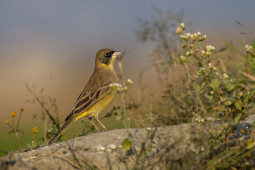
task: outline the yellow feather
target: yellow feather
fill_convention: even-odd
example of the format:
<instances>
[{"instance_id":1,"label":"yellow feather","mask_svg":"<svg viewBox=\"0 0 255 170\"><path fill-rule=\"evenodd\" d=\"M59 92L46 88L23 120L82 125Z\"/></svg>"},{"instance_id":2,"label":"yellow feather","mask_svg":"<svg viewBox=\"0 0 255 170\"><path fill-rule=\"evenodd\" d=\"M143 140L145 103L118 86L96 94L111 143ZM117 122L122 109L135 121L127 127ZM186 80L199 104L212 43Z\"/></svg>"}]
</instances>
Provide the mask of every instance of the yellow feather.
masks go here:
<instances>
[{"instance_id":1,"label":"yellow feather","mask_svg":"<svg viewBox=\"0 0 255 170\"><path fill-rule=\"evenodd\" d=\"M115 96L116 92L116 90L112 90L112 92L104 97L103 99L99 100L96 104L91 107L85 112L81 113L76 119L75 121L76 121L81 118L86 117L91 117L95 115L95 114L99 114L102 111L111 103Z\"/></svg>"}]
</instances>

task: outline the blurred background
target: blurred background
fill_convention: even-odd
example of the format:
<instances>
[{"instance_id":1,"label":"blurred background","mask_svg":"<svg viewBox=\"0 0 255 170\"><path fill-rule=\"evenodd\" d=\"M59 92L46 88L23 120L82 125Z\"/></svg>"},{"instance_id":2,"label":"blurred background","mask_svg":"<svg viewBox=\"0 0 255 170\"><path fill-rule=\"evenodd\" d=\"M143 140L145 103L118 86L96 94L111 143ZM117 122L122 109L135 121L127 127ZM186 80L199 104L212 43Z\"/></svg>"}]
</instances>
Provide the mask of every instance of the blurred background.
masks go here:
<instances>
[{"instance_id":1,"label":"blurred background","mask_svg":"<svg viewBox=\"0 0 255 170\"><path fill-rule=\"evenodd\" d=\"M164 12L171 10L173 15L182 15L183 22L190 24L188 32L200 32L207 35L207 44L213 45L217 50L225 44L223 40L236 44L239 40L246 44L255 33L255 2L251 0L241 1L237 0L219 1L209 1L195 0L191 2L187 0L129 1L73 1L61 0L51 1L47 0L41 1L24 0L20 1L0 1L0 101L1 115L0 128L0 151L16 150L18 145L14 134L8 134L11 129L5 124L6 119L11 121L11 112L19 112L21 106L25 109L21 118L20 127L26 134L20 133L21 145L25 146L32 138L32 127L37 126L39 131L36 137L37 139L43 137L43 122L40 117L41 109L38 103L31 104L25 100L30 100L32 96L25 96L27 92L25 82L30 86L35 83L38 93L43 88L46 95L53 95L52 85L54 87L60 116L61 124L70 112L77 98L93 72L95 55L100 48L111 48L117 51L128 51L122 60L125 79L129 78L135 83L129 93L135 93L138 82L138 76L142 69L150 64L149 51L156 45L152 42L142 43L138 37L137 31L141 30L141 23L138 19L147 20L153 19L157 10ZM155 70L149 69L144 75L142 82L154 92L159 93ZM80 135L83 125L78 121L67 130L67 138ZM113 129L121 123L113 119L103 121L108 128ZM108 107L100 116L112 109ZM116 72L120 71L115 63ZM36 114L40 116L32 118ZM236 20L243 25L237 24Z\"/></svg>"}]
</instances>

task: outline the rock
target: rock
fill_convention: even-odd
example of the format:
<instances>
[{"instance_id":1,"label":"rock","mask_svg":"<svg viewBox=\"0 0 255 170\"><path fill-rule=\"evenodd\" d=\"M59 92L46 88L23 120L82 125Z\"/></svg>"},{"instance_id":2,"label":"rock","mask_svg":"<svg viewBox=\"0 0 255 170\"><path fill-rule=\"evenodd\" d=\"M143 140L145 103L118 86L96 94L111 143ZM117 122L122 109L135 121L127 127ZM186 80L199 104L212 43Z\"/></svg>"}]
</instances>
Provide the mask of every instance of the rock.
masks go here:
<instances>
[{"instance_id":1,"label":"rock","mask_svg":"<svg viewBox=\"0 0 255 170\"><path fill-rule=\"evenodd\" d=\"M144 167L150 168L155 167L152 169L166 169L165 165L170 161L181 161L190 151L191 153L204 149L203 142L207 137L208 132L203 124L184 124L180 125L155 128L156 132L154 138L150 141L151 134L153 134L153 128L148 129L144 128L138 129L139 128L130 129L131 135L130 141L133 143L129 151L124 151L122 147L122 143L125 139L125 129L118 129L100 133L91 134L66 141L70 144L71 149L67 145L65 141L49 146L40 147L38 149L22 153L11 154L0 159L1 164L0 169L8 169L19 170L25 169L52 170L59 169L63 170L80 169L90 169L91 166L100 169L126 169L126 162L130 170L135 166L138 154L146 152L145 162ZM206 128L213 132L222 128L219 124L206 124ZM75 153L75 158L71 150ZM152 165L157 162L156 166ZM80 168L79 164L83 167L84 168ZM161 163L157 163L160 159ZM77 158L79 162L75 159Z\"/></svg>"}]
</instances>

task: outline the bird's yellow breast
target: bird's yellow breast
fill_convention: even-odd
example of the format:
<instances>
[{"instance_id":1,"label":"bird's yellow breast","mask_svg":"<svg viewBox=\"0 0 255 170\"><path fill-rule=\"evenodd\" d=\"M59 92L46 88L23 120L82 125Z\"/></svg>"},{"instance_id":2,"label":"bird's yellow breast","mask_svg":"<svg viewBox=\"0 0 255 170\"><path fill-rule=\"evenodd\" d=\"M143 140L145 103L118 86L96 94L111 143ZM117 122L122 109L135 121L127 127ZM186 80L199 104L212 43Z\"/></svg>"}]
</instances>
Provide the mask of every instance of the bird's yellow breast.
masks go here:
<instances>
[{"instance_id":1,"label":"bird's yellow breast","mask_svg":"<svg viewBox=\"0 0 255 170\"><path fill-rule=\"evenodd\" d=\"M112 90L112 92L107 95L96 103L96 104L92 106L86 111L82 113L78 116L76 120L77 120L84 117L91 117L95 115L95 114L99 114L102 111L111 103L115 96L116 92L116 90Z\"/></svg>"}]
</instances>

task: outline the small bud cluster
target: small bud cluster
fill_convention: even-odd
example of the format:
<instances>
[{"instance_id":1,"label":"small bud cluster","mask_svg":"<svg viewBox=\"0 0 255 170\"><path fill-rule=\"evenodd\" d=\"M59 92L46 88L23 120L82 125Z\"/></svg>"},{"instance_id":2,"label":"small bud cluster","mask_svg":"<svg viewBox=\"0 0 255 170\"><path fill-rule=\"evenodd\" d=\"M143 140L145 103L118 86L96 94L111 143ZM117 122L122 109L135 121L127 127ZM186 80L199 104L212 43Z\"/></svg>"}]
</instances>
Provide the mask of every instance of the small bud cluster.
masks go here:
<instances>
[{"instance_id":1,"label":"small bud cluster","mask_svg":"<svg viewBox=\"0 0 255 170\"><path fill-rule=\"evenodd\" d=\"M250 45L245 45L246 51L248 53L253 53L254 51L253 47Z\"/></svg>"},{"instance_id":2,"label":"small bud cluster","mask_svg":"<svg viewBox=\"0 0 255 170\"><path fill-rule=\"evenodd\" d=\"M186 35L182 35L180 36L182 39L186 41L189 40L189 39L191 35L190 33L186 33Z\"/></svg>"},{"instance_id":3,"label":"small bud cluster","mask_svg":"<svg viewBox=\"0 0 255 170\"><path fill-rule=\"evenodd\" d=\"M225 79L229 79L229 77L225 72L223 75L224 80Z\"/></svg>"},{"instance_id":4,"label":"small bud cluster","mask_svg":"<svg viewBox=\"0 0 255 170\"><path fill-rule=\"evenodd\" d=\"M180 56L180 60L181 58L182 62L184 62L184 63L188 61L187 58L188 57Z\"/></svg>"},{"instance_id":5,"label":"small bud cluster","mask_svg":"<svg viewBox=\"0 0 255 170\"><path fill-rule=\"evenodd\" d=\"M207 45L206 47L206 51L202 50L204 51L201 51L202 55L204 55L208 56L208 57L212 55L212 53L215 49L216 48L210 45Z\"/></svg>"},{"instance_id":6,"label":"small bud cluster","mask_svg":"<svg viewBox=\"0 0 255 170\"><path fill-rule=\"evenodd\" d=\"M176 32L177 34L181 34L185 29L186 28L184 23L181 23L181 25L177 27Z\"/></svg>"},{"instance_id":7,"label":"small bud cluster","mask_svg":"<svg viewBox=\"0 0 255 170\"><path fill-rule=\"evenodd\" d=\"M194 54L194 52L192 51L188 51L187 53L186 51L186 56L188 56L188 57Z\"/></svg>"},{"instance_id":8,"label":"small bud cluster","mask_svg":"<svg viewBox=\"0 0 255 170\"><path fill-rule=\"evenodd\" d=\"M254 57L255 57L255 51L251 45L249 46L250 45L246 45L245 48L246 48L246 52L249 53Z\"/></svg>"},{"instance_id":9,"label":"small bud cluster","mask_svg":"<svg viewBox=\"0 0 255 170\"><path fill-rule=\"evenodd\" d=\"M204 121L204 119L200 117L197 117L196 119L195 117L195 121L199 123L203 123Z\"/></svg>"},{"instance_id":10,"label":"small bud cluster","mask_svg":"<svg viewBox=\"0 0 255 170\"><path fill-rule=\"evenodd\" d=\"M211 52L215 50L215 47L211 46L212 45L207 45L206 48L207 51Z\"/></svg>"},{"instance_id":11,"label":"small bud cluster","mask_svg":"<svg viewBox=\"0 0 255 170\"><path fill-rule=\"evenodd\" d=\"M119 92L126 92L127 91L127 87L122 87L122 85L117 83L111 83L110 86L112 89L115 89Z\"/></svg>"},{"instance_id":12,"label":"small bud cluster","mask_svg":"<svg viewBox=\"0 0 255 170\"><path fill-rule=\"evenodd\" d=\"M207 73L206 72L205 68L201 67L199 71L197 73L198 76L202 75L203 73Z\"/></svg>"},{"instance_id":13,"label":"small bud cluster","mask_svg":"<svg viewBox=\"0 0 255 170\"><path fill-rule=\"evenodd\" d=\"M194 40L203 41L206 39L206 35L204 35L201 37L200 38L201 32L196 32L198 33L191 34L191 38Z\"/></svg>"},{"instance_id":14,"label":"small bud cluster","mask_svg":"<svg viewBox=\"0 0 255 170\"><path fill-rule=\"evenodd\" d=\"M134 82L130 79L127 80L127 85L132 85L133 83Z\"/></svg>"}]
</instances>

